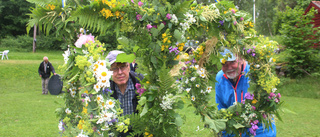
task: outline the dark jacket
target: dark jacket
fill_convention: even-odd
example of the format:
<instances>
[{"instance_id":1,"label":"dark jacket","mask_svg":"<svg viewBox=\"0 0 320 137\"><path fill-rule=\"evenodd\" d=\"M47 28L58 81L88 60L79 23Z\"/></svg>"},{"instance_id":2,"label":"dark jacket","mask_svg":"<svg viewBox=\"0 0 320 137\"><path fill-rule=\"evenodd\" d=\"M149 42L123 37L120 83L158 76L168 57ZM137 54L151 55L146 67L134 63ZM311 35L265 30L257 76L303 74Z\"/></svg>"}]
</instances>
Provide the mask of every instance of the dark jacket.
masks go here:
<instances>
[{"instance_id":1,"label":"dark jacket","mask_svg":"<svg viewBox=\"0 0 320 137\"><path fill-rule=\"evenodd\" d=\"M45 61L41 62L39 67L38 70L39 75L41 75L43 79L44 78L49 78L51 76L51 72L54 73L55 73L55 72L54 68L50 62L49 61L46 68L46 72L45 74L44 67L44 62Z\"/></svg>"},{"instance_id":2,"label":"dark jacket","mask_svg":"<svg viewBox=\"0 0 320 137\"><path fill-rule=\"evenodd\" d=\"M134 68L131 62L130 65L130 71L136 72L135 71L138 65L139 64L135 63Z\"/></svg>"}]
</instances>

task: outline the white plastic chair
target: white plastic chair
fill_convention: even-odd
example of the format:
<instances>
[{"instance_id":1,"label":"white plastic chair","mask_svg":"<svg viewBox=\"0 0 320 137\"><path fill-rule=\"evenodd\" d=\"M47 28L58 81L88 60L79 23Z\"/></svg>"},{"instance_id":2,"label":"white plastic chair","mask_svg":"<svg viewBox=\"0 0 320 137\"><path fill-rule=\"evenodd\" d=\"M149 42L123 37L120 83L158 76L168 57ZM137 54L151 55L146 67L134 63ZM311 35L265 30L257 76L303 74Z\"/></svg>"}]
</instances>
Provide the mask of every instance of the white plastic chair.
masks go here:
<instances>
[{"instance_id":1,"label":"white plastic chair","mask_svg":"<svg viewBox=\"0 0 320 137\"><path fill-rule=\"evenodd\" d=\"M4 58L5 55L8 61L8 55L7 55L9 51L10 50L4 50L4 51L0 53L1 56L2 54L2 61Z\"/></svg>"}]
</instances>

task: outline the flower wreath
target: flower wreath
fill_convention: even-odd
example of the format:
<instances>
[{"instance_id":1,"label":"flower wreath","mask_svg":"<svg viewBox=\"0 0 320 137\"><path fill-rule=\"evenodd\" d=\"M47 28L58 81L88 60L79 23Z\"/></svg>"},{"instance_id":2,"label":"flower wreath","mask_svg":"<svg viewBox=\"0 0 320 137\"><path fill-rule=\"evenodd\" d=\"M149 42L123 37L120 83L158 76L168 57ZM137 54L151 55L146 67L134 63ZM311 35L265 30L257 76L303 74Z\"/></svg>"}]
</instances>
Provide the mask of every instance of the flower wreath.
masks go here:
<instances>
[{"instance_id":1,"label":"flower wreath","mask_svg":"<svg viewBox=\"0 0 320 137\"><path fill-rule=\"evenodd\" d=\"M129 123L135 132L130 135L143 134L147 136L177 136L181 135L179 128L183 123L183 118L176 110L185 107L182 98L189 98L196 109L195 113L200 115L205 123L216 133L225 130L229 133L240 133L251 127L250 133L254 135L257 121L271 125L272 114L278 115L278 109L281 104L279 95L275 90L279 80L272 72L272 67L274 60L272 56L276 43L262 37L253 37L251 17L242 11L238 11L230 1L221 1L208 5L204 5L191 1L180 2L174 0L170 2L160 0L146 1L132 0L128 1L104 0L92 0L81 4L69 2L66 7L58 7L59 3L43 3L32 11L32 18L28 24L29 28L35 24L43 24L46 32L51 29L53 21L58 29L63 28L67 30L75 27L69 23L74 22L89 29L103 33L113 30L118 38L119 48L135 54L142 61L143 73L146 74L140 85L136 85L137 91L141 96L137 109L141 112L137 115L133 114L128 117L121 116L122 111L119 107L119 102L113 99L107 94L102 94L109 92L108 83L112 73L108 69L110 64L103 59L103 54L106 50L105 45L96 40L90 35L80 35L79 40L64 53L65 64L62 68L66 71L63 77L69 84L65 87L68 91L64 97L66 101L64 106L57 111L61 119L59 126L63 134L83 136L90 135L102 136L107 135L112 136L120 132L127 132ZM251 64L249 76L255 88L246 95L246 100L227 109L217 110L214 104L208 104L210 98L208 95L212 90L215 74L221 67L220 59L224 58L219 54L220 47L227 47L238 53ZM182 68L181 83L175 81L170 72L179 62L182 56L187 56L182 53L185 47L190 46L190 39L199 39L196 44L201 43L189 58L184 60L186 67ZM70 37L75 33L68 31ZM211 38L206 41L206 37Z\"/></svg>"}]
</instances>

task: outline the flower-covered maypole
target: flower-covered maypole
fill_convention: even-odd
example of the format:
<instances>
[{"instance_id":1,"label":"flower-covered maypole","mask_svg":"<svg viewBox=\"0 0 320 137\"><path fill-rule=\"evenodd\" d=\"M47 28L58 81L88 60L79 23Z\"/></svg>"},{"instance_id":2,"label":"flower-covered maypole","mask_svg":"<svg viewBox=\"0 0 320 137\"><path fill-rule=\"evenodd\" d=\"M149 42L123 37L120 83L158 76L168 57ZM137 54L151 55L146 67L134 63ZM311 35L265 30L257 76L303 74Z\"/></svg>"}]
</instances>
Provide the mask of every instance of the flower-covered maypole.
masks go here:
<instances>
[{"instance_id":1,"label":"flower-covered maypole","mask_svg":"<svg viewBox=\"0 0 320 137\"><path fill-rule=\"evenodd\" d=\"M32 18L29 23L29 27L38 23L44 25L45 31L49 32L53 25L59 29L65 28L71 34L76 34L65 27L72 22L92 31L102 34L113 31L117 39L118 44L117 48L136 55L141 64L140 73L144 75L144 79L140 79L140 84L135 85L138 93L141 97L138 106L139 114L131 114L130 120L121 116L122 111L119 107L119 102L109 97L109 80L112 73L108 69L110 64L104 58L103 53L114 49L105 49L105 45L96 40L90 35L79 35L78 41L65 52L64 57L65 62L63 79L67 82L65 98L66 102L62 108L58 109L58 113L61 119L59 126L65 135L91 135L112 136L120 132L127 132L129 123L133 130L133 134L143 134L147 136L181 136L179 129L184 120L177 110L185 107L182 99L188 98L196 109L195 113L200 115L207 127L218 133L224 130L237 136L239 132L245 132L248 128L253 136L259 123L270 124L273 119L273 114L278 115L278 109L281 104L280 99L281 95L276 92L276 86L280 80L273 74L274 59L272 56L276 43L260 37L253 37L251 17L242 11L238 11L230 1L221 1L207 5L199 4L193 1L186 1L174 0L169 2L161 0L147 0L143 1L133 0L91 0L79 2L70 2L63 8L57 6L53 8L52 3L41 3L39 7L34 9L32 13ZM227 109L218 110L215 103L210 102L210 95L215 82L215 75L221 68L226 59L218 52L223 48L227 48L248 61L251 67L249 77L253 86L246 95L245 100L241 103L235 104ZM201 41L190 55L183 54L189 39ZM183 63L180 74L173 76L171 72L174 67ZM180 83L175 82L174 78L179 78Z\"/></svg>"}]
</instances>

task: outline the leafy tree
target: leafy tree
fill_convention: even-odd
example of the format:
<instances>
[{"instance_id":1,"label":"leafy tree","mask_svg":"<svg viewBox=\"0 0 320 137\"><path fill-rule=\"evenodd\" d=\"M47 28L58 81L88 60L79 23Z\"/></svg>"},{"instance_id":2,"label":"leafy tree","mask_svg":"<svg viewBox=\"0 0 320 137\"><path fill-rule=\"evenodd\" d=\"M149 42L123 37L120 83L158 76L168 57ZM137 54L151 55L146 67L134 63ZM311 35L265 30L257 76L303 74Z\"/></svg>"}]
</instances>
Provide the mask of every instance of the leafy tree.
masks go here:
<instances>
[{"instance_id":1,"label":"leafy tree","mask_svg":"<svg viewBox=\"0 0 320 137\"><path fill-rule=\"evenodd\" d=\"M300 77L306 74L309 74L316 71L319 67L320 63L315 56L319 52L311 47L316 43L319 43L320 32L320 28L314 28L313 29L314 25L310 23L314 17L315 11L313 8L305 15L303 15L304 9L297 7L294 9L287 7L286 11L281 14L280 20L286 20L286 22L282 23L279 31L284 38L284 45L286 46L286 50L290 52L291 56L288 57L288 63L287 68L289 72L290 77L295 78Z\"/></svg>"},{"instance_id":2,"label":"leafy tree","mask_svg":"<svg viewBox=\"0 0 320 137\"><path fill-rule=\"evenodd\" d=\"M29 19L30 18L26 15L29 11L29 8L34 6L34 5L24 0L6 0L4 1L0 1L0 37L5 37L6 35L10 35L14 36L26 34L26 29L25 31L26 24Z\"/></svg>"}]
</instances>

